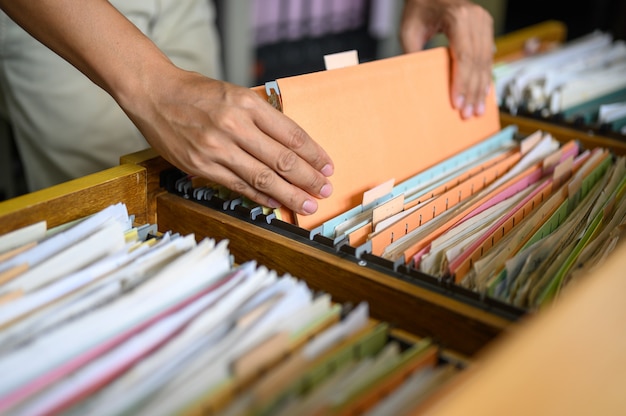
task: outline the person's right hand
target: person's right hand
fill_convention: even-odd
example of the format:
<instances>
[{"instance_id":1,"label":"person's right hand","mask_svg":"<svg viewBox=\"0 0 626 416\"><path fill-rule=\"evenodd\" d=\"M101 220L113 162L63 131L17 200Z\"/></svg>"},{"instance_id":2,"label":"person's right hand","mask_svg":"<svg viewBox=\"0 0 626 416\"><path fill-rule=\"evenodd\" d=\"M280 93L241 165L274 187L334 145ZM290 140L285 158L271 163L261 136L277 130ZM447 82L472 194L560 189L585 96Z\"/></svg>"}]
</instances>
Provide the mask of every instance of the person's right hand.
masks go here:
<instances>
[{"instance_id":1,"label":"person's right hand","mask_svg":"<svg viewBox=\"0 0 626 416\"><path fill-rule=\"evenodd\" d=\"M277 208L282 205L300 214L311 214L317 210L317 198L329 197L333 188L327 177L332 175L334 167L329 155L297 124L274 108L250 89L207 78L199 74L180 70L172 65L165 74L161 68L156 78L158 82L146 89L147 94L140 94L125 102L123 107L153 147L167 160L187 173L210 179L265 206Z\"/></svg>"},{"instance_id":2,"label":"person's right hand","mask_svg":"<svg viewBox=\"0 0 626 416\"><path fill-rule=\"evenodd\" d=\"M451 102L464 118L483 115L485 108L485 99L488 94L492 77L492 63L494 47L493 20L487 10L470 0L406 0L401 23L401 39L405 52L413 52L421 50L429 39L437 33L444 33L448 38L452 61Z\"/></svg>"}]
</instances>

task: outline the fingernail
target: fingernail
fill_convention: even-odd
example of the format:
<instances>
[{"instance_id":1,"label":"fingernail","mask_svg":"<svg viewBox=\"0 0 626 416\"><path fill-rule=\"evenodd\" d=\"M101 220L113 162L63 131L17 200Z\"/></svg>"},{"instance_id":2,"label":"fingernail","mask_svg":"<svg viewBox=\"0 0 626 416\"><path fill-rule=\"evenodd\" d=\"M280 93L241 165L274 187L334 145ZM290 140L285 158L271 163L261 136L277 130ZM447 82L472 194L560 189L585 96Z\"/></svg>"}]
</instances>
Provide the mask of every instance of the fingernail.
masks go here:
<instances>
[{"instance_id":1,"label":"fingernail","mask_svg":"<svg viewBox=\"0 0 626 416\"><path fill-rule=\"evenodd\" d=\"M477 107L476 110L476 114L479 116L483 115L485 111L485 104L482 102L480 102Z\"/></svg>"},{"instance_id":2,"label":"fingernail","mask_svg":"<svg viewBox=\"0 0 626 416\"><path fill-rule=\"evenodd\" d=\"M454 105L456 109L459 109L463 108L464 102L465 101L463 95L457 95L454 101Z\"/></svg>"},{"instance_id":3,"label":"fingernail","mask_svg":"<svg viewBox=\"0 0 626 416\"><path fill-rule=\"evenodd\" d=\"M307 215L312 214L317 210L317 205L314 201L310 200L306 200L302 205L302 209L303 213Z\"/></svg>"},{"instance_id":4,"label":"fingernail","mask_svg":"<svg viewBox=\"0 0 626 416\"><path fill-rule=\"evenodd\" d=\"M276 209L276 208L280 208L282 205L277 201L271 198L268 201L268 207Z\"/></svg>"},{"instance_id":5,"label":"fingernail","mask_svg":"<svg viewBox=\"0 0 626 416\"><path fill-rule=\"evenodd\" d=\"M470 105L466 105L463 109L462 113L462 117L466 119L471 117L473 112L473 107L470 103Z\"/></svg>"},{"instance_id":6,"label":"fingernail","mask_svg":"<svg viewBox=\"0 0 626 416\"><path fill-rule=\"evenodd\" d=\"M326 164L320 171L323 175L327 177L332 176L334 170L331 164Z\"/></svg>"},{"instance_id":7,"label":"fingernail","mask_svg":"<svg viewBox=\"0 0 626 416\"><path fill-rule=\"evenodd\" d=\"M329 197L332 193L333 190L332 185L328 184L324 184L320 190L320 196L321 196L325 198Z\"/></svg>"}]
</instances>

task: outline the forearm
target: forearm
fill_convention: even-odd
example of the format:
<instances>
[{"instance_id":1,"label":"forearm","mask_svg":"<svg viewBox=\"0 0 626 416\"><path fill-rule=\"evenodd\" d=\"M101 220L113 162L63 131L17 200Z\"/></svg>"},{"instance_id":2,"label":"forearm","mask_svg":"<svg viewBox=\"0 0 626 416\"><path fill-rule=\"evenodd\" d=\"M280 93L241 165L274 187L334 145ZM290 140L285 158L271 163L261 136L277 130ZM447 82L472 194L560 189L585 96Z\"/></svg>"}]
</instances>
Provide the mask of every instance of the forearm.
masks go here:
<instances>
[{"instance_id":1,"label":"forearm","mask_svg":"<svg viewBox=\"0 0 626 416\"><path fill-rule=\"evenodd\" d=\"M138 29L120 13L107 0L0 0L0 7L29 33L72 64L111 95L123 106L140 90L150 88L146 83L154 82L149 75L155 73L155 68L169 68L173 66L167 57Z\"/></svg>"},{"instance_id":2,"label":"forearm","mask_svg":"<svg viewBox=\"0 0 626 416\"><path fill-rule=\"evenodd\" d=\"M200 74L177 68L149 39L106 0L0 0L0 7L19 24L48 47L71 63L110 94L119 104L153 148L174 165L190 174L206 177L224 185L263 205L277 207L283 204L299 213L310 214L318 208L315 199L329 196L333 190L326 176L332 175L333 167L330 157L297 125L249 89L208 78Z\"/></svg>"}]
</instances>

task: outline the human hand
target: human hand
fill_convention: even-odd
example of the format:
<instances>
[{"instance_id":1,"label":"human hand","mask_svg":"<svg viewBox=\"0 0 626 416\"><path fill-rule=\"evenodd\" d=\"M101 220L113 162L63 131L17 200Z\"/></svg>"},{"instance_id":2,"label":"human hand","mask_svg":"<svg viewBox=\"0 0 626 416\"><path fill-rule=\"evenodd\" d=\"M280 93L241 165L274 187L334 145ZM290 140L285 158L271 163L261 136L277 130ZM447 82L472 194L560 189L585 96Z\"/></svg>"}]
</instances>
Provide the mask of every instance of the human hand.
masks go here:
<instances>
[{"instance_id":1,"label":"human hand","mask_svg":"<svg viewBox=\"0 0 626 416\"><path fill-rule=\"evenodd\" d=\"M78 0L61 2L50 0L35 2L24 0L0 1L0 8L35 37L73 65L111 95L138 128L152 147L171 163L189 174L203 177L221 184L264 206L278 208L281 204L299 214L311 214L317 210L317 198L328 197L332 192L332 186L327 178L335 170L329 156L304 130L249 89L210 79L200 74L180 69L147 37L107 0L84 2Z\"/></svg>"},{"instance_id":2,"label":"human hand","mask_svg":"<svg viewBox=\"0 0 626 416\"><path fill-rule=\"evenodd\" d=\"M448 38L452 61L451 100L455 108L459 110L464 118L483 115L485 108L485 99L491 86L493 54L493 20L490 14L480 6L467 0L406 0L402 18L400 36L405 52L413 52L421 50L429 39L437 33L444 33Z\"/></svg>"},{"instance_id":3,"label":"human hand","mask_svg":"<svg viewBox=\"0 0 626 416\"><path fill-rule=\"evenodd\" d=\"M275 109L249 89L210 79L198 74L175 69L171 75L161 74L162 83L150 95L148 103L144 104L143 111L127 111L148 141L164 158L187 173L210 179L265 206L276 208L283 205L300 214L311 214L317 210L316 198L329 197L333 188L327 177L332 175L334 167L329 156L308 134L293 121Z\"/></svg>"}]
</instances>

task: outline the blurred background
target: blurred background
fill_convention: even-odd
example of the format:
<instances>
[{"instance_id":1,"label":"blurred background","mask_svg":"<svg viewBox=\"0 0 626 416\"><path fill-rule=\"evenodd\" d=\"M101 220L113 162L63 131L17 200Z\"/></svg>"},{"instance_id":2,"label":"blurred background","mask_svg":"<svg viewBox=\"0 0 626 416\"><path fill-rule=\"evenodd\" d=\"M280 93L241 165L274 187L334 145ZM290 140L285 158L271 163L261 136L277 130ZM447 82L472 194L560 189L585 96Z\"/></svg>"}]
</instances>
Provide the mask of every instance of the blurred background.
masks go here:
<instances>
[{"instance_id":1,"label":"blurred background","mask_svg":"<svg viewBox=\"0 0 626 416\"><path fill-rule=\"evenodd\" d=\"M305 73L323 69L323 55L349 50L357 50L361 62L393 56L402 53L397 33L404 0L215 0L218 16L218 26L222 41L224 80L244 86L255 86L277 78ZM494 18L494 28L496 36L550 19L560 20L568 26L568 39L576 38L597 29L610 32L615 38L624 39L626 26L626 0L597 0L593 1L573 0L476 0L475 2L486 8ZM12 141L9 127L0 121L0 201L26 192L19 156ZM432 47L446 43L446 38L440 37L433 40Z\"/></svg>"},{"instance_id":2,"label":"blurred background","mask_svg":"<svg viewBox=\"0 0 626 416\"><path fill-rule=\"evenodd\" d=\"M397 32L404 0L218 0L219 23L224 45L223 49L226 80L250 87L283 76L294 75L323 69L322 55L353 49L357 50L361 62L393 56L401 53ZM611 32L617 38L623 38L626 25L626 0L598 0L594 1L574 0L474 0L490 12L494 19L494 30L496 36L550 19L560 20L567 25L569 39L578 37L597 29ZM434 44L445 43L445 38L433 40ZM248 30L241 30L246 27L248 21Z\"/></svg>"}]
</instances>

